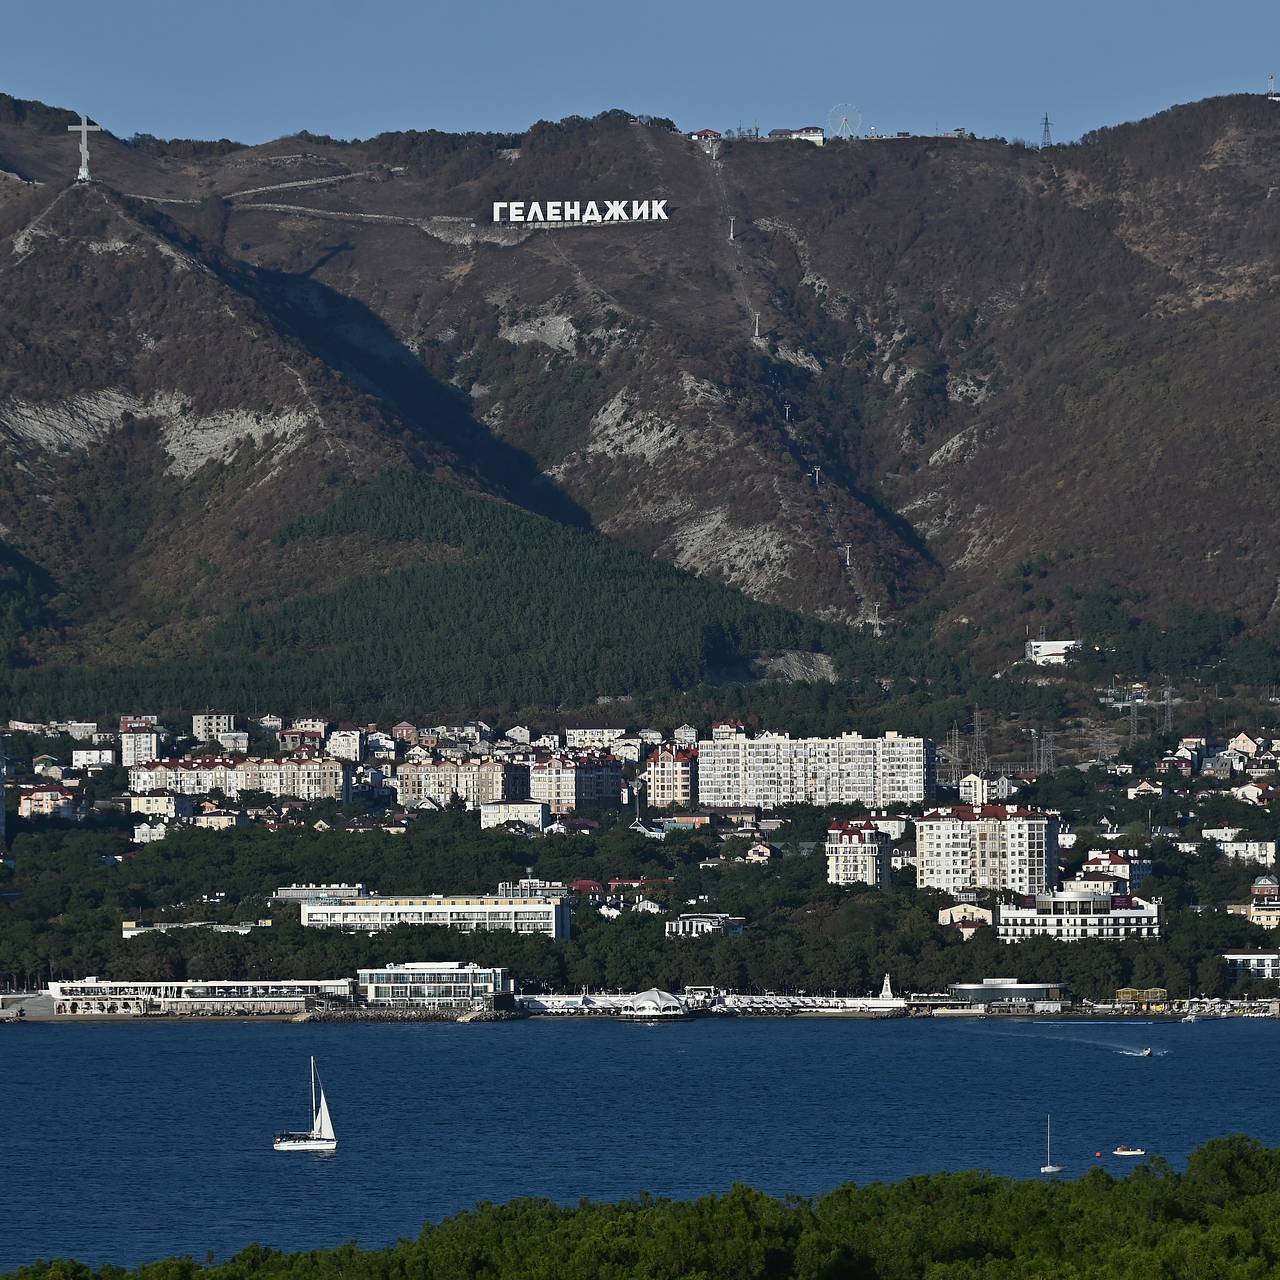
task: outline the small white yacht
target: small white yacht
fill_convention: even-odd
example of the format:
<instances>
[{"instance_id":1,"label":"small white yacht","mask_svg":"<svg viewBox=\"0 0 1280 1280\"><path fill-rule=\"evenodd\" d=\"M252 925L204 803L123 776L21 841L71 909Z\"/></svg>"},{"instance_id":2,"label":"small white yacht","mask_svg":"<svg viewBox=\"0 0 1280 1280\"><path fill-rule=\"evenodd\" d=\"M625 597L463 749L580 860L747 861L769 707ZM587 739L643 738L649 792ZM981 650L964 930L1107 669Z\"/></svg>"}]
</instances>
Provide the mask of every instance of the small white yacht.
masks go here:
<instances>
[{"instance_id":1,"label":"small white yacht","mask_svg":"<svg viewBox=\"0 0 1280 1280\"><path fill-rule=\"evenodd\" d=\"M319 1080L313 1056L310 1060L311 1082L311 1109L312 1121L311 1130L304 1132L289 1132L277 1134L272 1145L278 1151L331 1152L336 1150L336 1138L323 1088Z\"/></svg>"},{"instance_id":2,"label":"small white yacht","mask_svg":"<svg viewBox=\"0 0 1280 1280\"><path fill-rule=\"evenodd\" d=\"M1043 1174L1051 1174L1062 1172L1063 1167L1053 1164L1051 1156L1051 1117L1047 1114L1046 1119L1046 1162L1039 1171Z\"/></svg>"},{"instance_id":3,"label":"small white yacht","mask_svg":"<svg viewBox=\"0 0 1280 1280\"><path fill-rule=\"evenodd\" d=\"M1141 1148L1121 1144L1114 1148L1112 1154L1117 1157L1140 1157L1145 1156L1146 1152Z\"/></svg>"}]
</instances>

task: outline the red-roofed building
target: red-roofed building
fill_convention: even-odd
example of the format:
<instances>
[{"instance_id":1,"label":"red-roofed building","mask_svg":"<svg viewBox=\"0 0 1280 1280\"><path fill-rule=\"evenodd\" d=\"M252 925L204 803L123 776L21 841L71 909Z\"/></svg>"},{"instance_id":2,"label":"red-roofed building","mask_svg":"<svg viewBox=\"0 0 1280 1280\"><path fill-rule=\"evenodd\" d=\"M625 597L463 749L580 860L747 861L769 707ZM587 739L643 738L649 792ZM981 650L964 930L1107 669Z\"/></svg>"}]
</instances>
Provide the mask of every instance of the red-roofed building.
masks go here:
<instances>
[{"instance_id":1,"label":"red-roofed building","mask_svg":"<svg viewBox=\"0 0 1280 1280\"><path fill-rule=\"evenodd\" d=\"M829 828L825 845L829 883L846 886L857 884L865 884L882 889L889 888L891 867L890 837L869 820L835 821Z\"/></svg>"},{"instance_id":2,"label":"red-roofed building","mask_svg":"<svg viewBox=\"0 0 1280 1280\"><path fill-rule=\"evenodd\" d=\"M17 814L22 818L55 818L74 821L78 813L78 798L76 792L60 785L31 787L20 795Z\"/></svg>"},{"instance_id":3,"label":"red-roofed building","mask_svg":"<svg viewBox=\"0 0 1280 1280\"><path fill-rule=\"evenodd\" d=\"M917 885L939 889L950 894L964 888L1003 890L1032 895L1047 892L1057 881L1058 815L1028 807L998 804L978 806L956 806L933 810L916 820L916 853Z\"/></svg>"},{"instance_id":4,"label":"red-roofed building","mask_svg":"<svg viewBox=\"0 0 1280 1280\"><path fill-rule=\"evenodd\" d=\"M644 770L645 794L646 803L653 808L687 808L693 805L696 795L697 748L661 747L651 755Z\"/></svg>"}]
</instances>

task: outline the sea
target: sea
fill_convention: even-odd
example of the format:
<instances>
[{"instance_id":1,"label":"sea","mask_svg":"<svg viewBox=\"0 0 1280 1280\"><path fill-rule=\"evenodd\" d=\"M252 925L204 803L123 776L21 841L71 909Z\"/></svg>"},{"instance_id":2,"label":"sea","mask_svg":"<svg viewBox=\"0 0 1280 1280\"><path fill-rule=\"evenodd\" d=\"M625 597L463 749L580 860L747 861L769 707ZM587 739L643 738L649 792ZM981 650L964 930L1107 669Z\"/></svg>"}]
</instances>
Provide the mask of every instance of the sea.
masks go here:
<instances>
[{"instance_id":1,"label":"sea","mask_svg":"<svg viewBox=\"0 0 1280 1280\"><path fill-rule=\"evenodd\" d=\"M1118 1173L1134 1164L1110 1153L1122 1143L1182 1165L1194 1147L1215 1136L1242 1132L1280 1146L1272 1067L1280 1046L1280 1022L1264 1019L1077 1022L789 1019L698 1020L660 1025L538 1019L494 1024L415 1023L322 1025L214 1020L0 1025L0 1206L0 1274L44 1258L129 1266L172 1255L220 1260L255 1242L290 1251L347 1243L382 1247L475 1204L539 1196L565 1203L654 1195L689 1199L743 1182L779 1195L818 1196L845 1182L896 1181L913 1174L977 1168L1032 1179L1045 1161L1045 1115L1053 1118L1053 1160L1072 1178L1098 1165ZM309 1125L309 1056L316 1058L338 1137L336 1154L275 1153L273 1133Z\"/></svg>"}]
</instances>

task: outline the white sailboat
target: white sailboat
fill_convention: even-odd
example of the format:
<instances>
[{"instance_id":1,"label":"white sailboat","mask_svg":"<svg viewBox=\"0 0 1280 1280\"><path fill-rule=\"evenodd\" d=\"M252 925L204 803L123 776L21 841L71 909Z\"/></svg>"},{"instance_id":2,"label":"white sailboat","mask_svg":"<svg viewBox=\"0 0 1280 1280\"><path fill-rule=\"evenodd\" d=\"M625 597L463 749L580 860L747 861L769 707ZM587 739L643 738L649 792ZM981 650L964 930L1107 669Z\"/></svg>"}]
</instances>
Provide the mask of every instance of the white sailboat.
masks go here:
<instances>
[{"instance_id":1,"label":"white sailboat","mask_svg":"<svg viewBox=\"0 0 1280 1280\"><path fill-rule=\"evenodd\" d=\"M1048 1114L1046 1117L1046 1163L1041 1167L1040 1172L1044 1174L1051 1174L1061 1172L1064 1167L1052 1164L1051 1151L1051 1118Z\"/></svg>"},{"instance_id":2,"label":"white sailboat","mask_svg":"<svg viewBox=\"0 0 1280 1280\"><path fill-rule=\"evenodd\" d=\"M311 1084L311 1104L312 1126L308 1132L288 1132L276 1135L272 1146L278 1151L332 1152L336 1150L336 1138L322 1084L320 1084L313 1056L310 1060Z\"/></svg>"}]
</instances>

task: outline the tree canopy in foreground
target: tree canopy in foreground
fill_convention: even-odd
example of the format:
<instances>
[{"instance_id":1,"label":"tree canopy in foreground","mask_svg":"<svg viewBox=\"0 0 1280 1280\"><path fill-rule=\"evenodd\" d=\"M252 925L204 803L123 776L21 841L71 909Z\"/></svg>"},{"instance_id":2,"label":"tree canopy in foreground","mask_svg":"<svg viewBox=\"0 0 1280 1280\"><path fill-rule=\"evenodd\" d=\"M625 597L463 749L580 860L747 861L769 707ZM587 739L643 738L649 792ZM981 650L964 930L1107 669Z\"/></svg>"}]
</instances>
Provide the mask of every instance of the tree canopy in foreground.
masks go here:
<instances>
[{"instance_id":1,"label":"tree canopy in foreground","mask_svg":"<svg viewBox=\"0 0 1280 1280\"><path fill-rule=\"evenodd\" d=\"M189 1258L146 1265L131 1273L108 1266L97 1272L74 1262L41 1263L13 1273L22 1280L113 1280L131 1274L142 1280L338 1280L674 1280L687 1277L699 1280L886 1280L1033 1277L1076 1278L1229 1278L1273 1276L1280 1261L1280 1153L1240 1136L1213 1140L1193 1153L1183 1174L1155 1159L1119 1181L1099 1168L1076 1181L1015 1181L980 1172L917 1176L892 1185L845 1186L818 1200L775 1199L745 1186L687 1202L650 1199L566 1207L533 1198L459 1214L385 1250L362 1251L353 1246L288 1255L253 1245L219 1266L204 1266Z\"/></svg>"}]
</instances>

